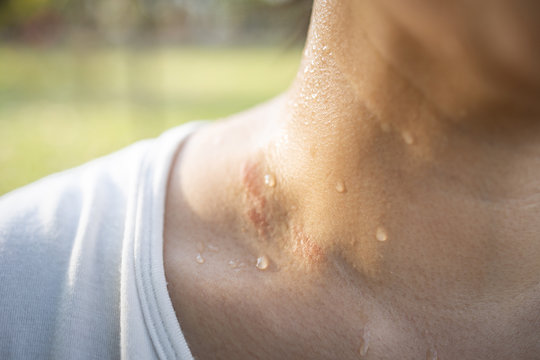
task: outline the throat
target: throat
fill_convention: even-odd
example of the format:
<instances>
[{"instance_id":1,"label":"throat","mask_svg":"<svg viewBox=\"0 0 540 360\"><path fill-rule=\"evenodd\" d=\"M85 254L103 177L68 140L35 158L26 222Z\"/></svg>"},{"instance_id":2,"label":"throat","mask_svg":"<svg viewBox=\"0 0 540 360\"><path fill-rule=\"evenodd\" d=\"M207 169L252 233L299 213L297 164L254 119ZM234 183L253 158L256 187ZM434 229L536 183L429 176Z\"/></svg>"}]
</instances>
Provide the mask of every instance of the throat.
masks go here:
<instances>
[{"instance_id":1,"label":"throat","mask_svg":"<svg viewBox=\"0 0 540 360\"><path fill-rule=\"evenodd\" d=\"M412 298L416 296L435 301L458 301L462 297L484 299L500 292L515 294L540 273L535 256L540 255L535 236L540 229L534 220L540 210L530 196L538 184L529 169L540 167L533 149L499 146L485 137L474 141L456 131L444 133L445 127L419 127L406 131L390 122L382 122L359 105L358 110L339 121L325 123L282 122L280 134L265 150L268 170L276 179L272 191L278 193L281 206L282 250L290 256L297 265L309 269L344 269L352 281L363 281L375 287L391 288ZM522 253L521 246L536 249L527 255ZM509 269L499 265L518 262ZM535 275L524 282L524 273ZM517 216L509 216L510 208Z\"/></svg>"}]
</instances>

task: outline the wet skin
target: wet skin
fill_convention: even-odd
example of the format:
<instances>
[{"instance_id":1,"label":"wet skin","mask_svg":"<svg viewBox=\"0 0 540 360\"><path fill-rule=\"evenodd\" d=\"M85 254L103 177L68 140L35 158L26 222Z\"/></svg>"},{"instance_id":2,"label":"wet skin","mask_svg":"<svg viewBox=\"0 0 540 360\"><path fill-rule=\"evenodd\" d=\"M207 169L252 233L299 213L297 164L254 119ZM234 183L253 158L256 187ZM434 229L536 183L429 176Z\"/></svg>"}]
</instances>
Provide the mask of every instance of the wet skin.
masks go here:
<instances>
[{"instance_id":1,"label":"wet skin","mask_svg":"<svg viewBox=\"0 0 540 360\"><path fill-rule=\"evenodd\" d=\"M307 45L297 78L287 93L268 103L205 128L192 136L179 152L170 178L165 224L165 269L171 297L185 335L195 357L201 359L435 359L537 359L540 352L540 285L539 200L540 180L539 78L530 63L535 55L523 34L536 32L535 24L515 23L523 2L496 2L509 11L494 14L498 25L525 44L509 60L496 40L476 52L459 43L479 35L456 30L476 8L464 10L454 3L445 12L450 21L436 21L441 10L419 0L401 8L393 2L345 1L317 1ZM417 31L423 25L431 31ZM494 5L484 4L486 12Z\"/></svg>"}]
</instances>

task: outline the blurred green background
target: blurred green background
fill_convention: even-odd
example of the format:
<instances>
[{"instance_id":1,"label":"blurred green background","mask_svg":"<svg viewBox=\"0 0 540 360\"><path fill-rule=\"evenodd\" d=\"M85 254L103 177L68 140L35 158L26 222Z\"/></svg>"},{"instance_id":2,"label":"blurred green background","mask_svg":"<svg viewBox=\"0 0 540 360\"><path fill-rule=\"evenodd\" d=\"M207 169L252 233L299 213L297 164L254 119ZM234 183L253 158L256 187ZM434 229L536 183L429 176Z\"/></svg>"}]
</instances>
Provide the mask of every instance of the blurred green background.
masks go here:
<instances>
[{"instance_id":1,"label":"blurred green background","mask_svg":"<svg viewBox=\"0 0 540 360\"><path fill-rule=\"evenodd\" d=\"M160 4L159 10L144 8L142 1L124 0L95 0L90 7L86 1L0 0L0 129L0 195L51 173L71 167L121 148L139 139L156 136L168 128L191 120L220 118L245 109L270 98L285 90L295 75L301 53L304 32L309 15L307 2L233 0L229 2L204 0L154 1L149 4ZM111 20L111 9L106 1L116 3L117 18ZM97 5L106 7L105 15L94 9Z\"/></svg>"}]
</instances>

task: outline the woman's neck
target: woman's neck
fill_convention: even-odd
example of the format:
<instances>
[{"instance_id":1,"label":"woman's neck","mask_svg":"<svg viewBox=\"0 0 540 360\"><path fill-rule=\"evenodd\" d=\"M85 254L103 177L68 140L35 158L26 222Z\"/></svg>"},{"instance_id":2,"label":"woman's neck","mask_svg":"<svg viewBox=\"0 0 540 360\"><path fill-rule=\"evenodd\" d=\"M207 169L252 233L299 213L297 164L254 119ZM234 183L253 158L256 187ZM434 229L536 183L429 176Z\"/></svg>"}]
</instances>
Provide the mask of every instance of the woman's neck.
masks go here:
<instances>
[{"instance_id":1,"label":"woman's neck","mask_svg":"<svg viewBox=\"0 0 540 360\"><path fill-rule=\"evenodd\" d=\"M440 241L438 249L445 249L448 239L463 239L462 251L486 241L486 224L500 217L499 210L485 204L517 204L530 198L537 188L536 173L528 173L527 169L539 168L536 107L526 98L517 102L514 95L515 83L505 83L487 76L459 45L459 35L453 40L441 27L439 34L450 45L440 52L431 45L429 36L416 38L381 5L360 1L320 1L315 4L309 37L298 76L287 95L287 102L264 149L266 162L263 170L275 175L279 186L271 190L286 209L280 211L279 219L285 219L293 250L300 234L319 253L344 258L363 273L377 278L396 270L380 258L392 258L398 263L407 263L404 258L422 246L426 249ZM462 233L459 226L476 217L478 221ZM483 259L473 266L481 268L491 259ZM451 227L442 232L444 223L452 217ZM389 245L399 239L401 245ZM309 263L312 254L305 255Z\"/></svg>"},{"instance_id":2,"label":"woman's neck","mask_svg":"<svg viewBox=\"0 0 540 360\"><path fill-rule=\"evenodd\" d=\"M538 312L540 264L539 228L540 142L531 90L531 82L512 93L519 81L505 82L481 72L435 20L433 37L419 38L395 20L395 12L360 0L316 1L309 38L297 79L286 95L256 109L203 129L189 140L174 167L169 187L165 228L166 275L171 285L171 297L196 355L220 350L223 336L232 337L224 343L243 345L232 350L256 353L266 344L269 358L275 358L275 348L307 354L319 351L319 358L329 358L336 348L351 350L344 358L356 358L364 345L365 328L374 334L368 351L376 356L421 358L434 343L442 357L461 358L460 350L471 349L470 358L524 358L519 351L510 356L495 350L513 329L527 329L515 344L537 344L537 329L508 309L519 309L527 314ZM325 344L304 334L328 328L335 337ZM444 39L449 48L436 52L431 38ZM256 268L256 259L267 254L267 267ZM289 346L282 345L282 338L307 341ZM517 69L507 78L522 79ZM220 251L205 250L204 244L211 244ZM475 353L491 348L489 355ZM280 340L272 344L270 334ZM514 94L526 94L517 100Z\"/></svg>"},{"instance_id":3,"label":"woman's neck","mask_svg":"<svg viewBox=\"0 0 540 360\"><path fill-rule=\"evenodd\" d=\"M194 208L200 207L217 223L221 222L250 240L250 247L276 256L280 253L290 254L304 264L322 266L333 259L343 260L362 274L378 280L399 281L393 274L401 273L394 266L406 266L422 248L434 259L437 250L448 264L462 269L485 269L492 258L487 253L475 263L460 264L452 249L459 242L462 258L485 242L511 241L505 234L518 226L519 219L508 220L500 209L518 208L524 219L530 215L540 176L538 123L531 109L516 102L514 118L497 116L491 100L511 101L509 88L489 86L484 73L474 73L474 67L450 40L449 60L429 49L429 37L417 39L402 28L386 9L367 1L322 1L316 2L305 54L296 80L286 95L259 110L218 126L195 146L208 162L223 157L223 148L229 152L221 164L199 176L195 176L200 159L186 165L186 191ZM229 140L219 145L219 155L207 150L215 145L213 133L224 132ZM216 187L226 188L220 206L204 194L213 194ZM475 282L462 276L453 282L474 290ZM434 262L417 268L418 273L427 273ZM437 35L445 40L444 28ZM527 223L528 229L536 229L536 225ZM456 267L447 272L459 274Z\"/></svg>"},{"instance_id":4,"label":"woman's neck","mask_svg":"<svg viewBox=\"0 0 540 360\"><path fill-rule=\"evenodd\" d=\"M463 254L487 240L491 231L500 226L500 235L517 225L517 218L503 225L500 210L530 204L537 190L540 166L537 155L540 151L536 119L521 104L515 118L496 117L491 106L492 94L510 93L501 87L491 91L482 74L472 75L474 67L462 59L458 48L452 53L457 58L436 62L426 49L430 38L400 42L405 33L385 10L368 1L316 1L308 42L297 78L287 94L266 106L216 127L194 142L193 152L205 155L185 164L185 192L193 209L250 239L249 246L260 252L291 254L303 264L323 266L325 259L342 259L363 274L375 279L394 279L395 265L406 266L419 248L443 252L449 263L468 270L467 265L452 260L452 247L461 241ZM200 161L209 162L222 157L221 163L195 177ZM220 144L216 155L209 149L216 144L213 138L229 139ZM492 260L488 257L472 265L479 269ZM215 188L226 189L220 202L215 197ZM474 100L474 112L468 105L469 97ZM427 265L418 268L419 273L429 270ZM463 71L462 81L452 78ZM390 50L395 51L396 57L387 57ZM422 66L410 59L422 59ZM474 288L474 280L465 285ZM221 149L227 149L227 159ZM527 118L517 117L527 113Z\"/></svg>"}]
</instances>

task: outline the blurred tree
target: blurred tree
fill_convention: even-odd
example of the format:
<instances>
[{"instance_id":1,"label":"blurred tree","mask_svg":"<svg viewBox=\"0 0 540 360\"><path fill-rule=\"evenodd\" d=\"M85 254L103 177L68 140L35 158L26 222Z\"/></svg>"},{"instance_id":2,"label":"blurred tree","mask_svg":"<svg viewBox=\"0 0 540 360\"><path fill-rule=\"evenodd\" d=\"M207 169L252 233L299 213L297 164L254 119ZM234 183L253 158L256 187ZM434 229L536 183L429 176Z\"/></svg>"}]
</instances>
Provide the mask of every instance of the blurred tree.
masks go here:
<instances>
[{"instance_id":1,"label":"blurred tree","mask_svg":"<svg viewBox=\"0 0 540 360\"><path fill-rule=\"evenodd\" d=\"M52 8L54 0L0 0L0 26L14 25L28 20L48 9Z\"/></svg>"},{"instance_id":2,"label":"blurred tree","mask_svg":"<svg viewBox=\"0 0 540 360\"><path fill-rule=\"evenodd\" d=\"M140 44L162 42L173 44L184 43L210 44L223 43L260 43L283 42L284 37L292 43L302 41L308 23L312 0L0 0L0 35L5 39L31 41L37 37L45 37L51 34L51 24L63 28L55 34L61 34L61 38L51 36L52 40L61 39L77 43L97 42L105 41L111 43Z\"/></svg>"},{"instance_id":3,"label":"blurred tree","mask_svg":"<svg viewBox=\"0 0 540 360\"><path fill-rule=\"evenodd\" d=\"M62 6L66 0L0 0L0 39L37 43L50 42L56 39L63 21L62 16Z\"/></svg>"}]
</instances>

